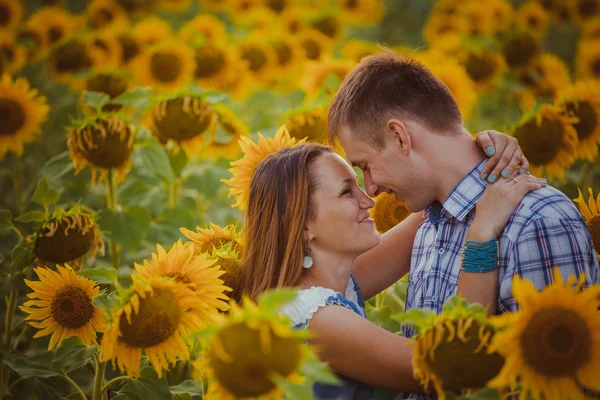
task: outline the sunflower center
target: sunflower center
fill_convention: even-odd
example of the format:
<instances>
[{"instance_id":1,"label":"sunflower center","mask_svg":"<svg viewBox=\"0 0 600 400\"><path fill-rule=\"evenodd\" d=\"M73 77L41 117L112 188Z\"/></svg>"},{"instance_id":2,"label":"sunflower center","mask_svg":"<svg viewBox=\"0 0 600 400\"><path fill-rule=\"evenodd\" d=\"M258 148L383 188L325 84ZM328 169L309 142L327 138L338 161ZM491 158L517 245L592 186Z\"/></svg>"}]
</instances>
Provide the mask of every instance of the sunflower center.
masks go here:
<instances>
[{"instance_id":1,"label":"sunflower center","mask_svg":"<svg viewBox=\"0 0 600 400\"><path fill-rule=\"evenodd\" d=\"M309 114L301 114L292 117L286 121L286 126L288 127L290 135L291 136L300 140L307 137L309 141L322 142L324 141L324 135L326 131L326 124L325 119L319 115Z\"/></svg>"},{"instance_id":2,"label":"sunflower center","mask_svg":"<svg viewBox=\"0 0 600 400\"><path fill-rule=\"evenodd\" d=\"M54 51L52 58L55 70L60 73L75 73L92 66L92 62L89 57L85 45L76 41L72 41L61 46Z\"/></svg>"},{"instance_id":3,"label":"sunflower center","mask_svg":"<svg viewBox=\"0 0 600 400\"><path fill-rule=\"evenodd\" d=\"M258 72L266 65L267 61L266 56L262 50L256 47L248 46L242 50L241 57L249 62L249 69L254 72Z\"/></svg>"},{"instance_id":4,"label":"sunflower center","mask_svg":"<svg viewBox=\"0 0 600 400\"><path fill-rule=\"evenodd\" d=\"M358 7L358 0L347 0L345 3L345 8L350 10L354 10L355 9Z\"/></svg>"},{"instance_id":5,"label":"sunflower center","mask_svg":"<svg viewBox=\"0 0 600 400\"><path fill-rule=\"evenodd\" d=\"M587 221L587 225L589 230L592 237L593 242L594 246L597 251L600 250L600 215L596 215Z\"/></svg>"},{"instance_id":6,"label":"sunflower center","mask_svg":"<svg viewBox=\"0 0 600 400\"><path fill-rule=\"evenodd\" d=\"M5 61L9 63L13 62L15 54L14 52L14 48L12 48L6 45L2 45L1 47L0 45L0 61Z\"/></svg>"},{"instance_id":7,"label":"sunflower center","mask_svg":"<svg viewBox=\"0 0 600 400\"><path fill-rule=\"evenodd\" d=\"M502 51L508 65L512 67L520 67L528 64L540 53L540 46L536 39L528 35L527 35L514 38L505 43Z\"/></svg>"},{"instance_id":8,"label":"sunflower center","mask_svg":"<svg viewBox=\"0 0 600 400\"><path fill-rule=\"evenodd\" d=\"M12 15L11 13L11 9L5 4L0 4L0 26L4 26L2 27L8 26L8 25L11 20Z\"/></svg>"},{"instance_id":9,"label":"sunflower center","mask_svg":"<svg viewBox=\"0 0 600 400\"><path fill-rule=\"evenodd\" d=\"M97 228L87 229L95 223L88 216L79 214L80 215L68 216L59 221L54 221L42 228L34 247L34 254L41 260L47 262L62 263L78 259L91 250L95 242L97 233Z\"/></svg>"},{"instance_id":10,"label":"sunflower center","mask_svg":"<svg viewBox=\"0 0 600 400\"><path fill-rule=\"evenodd\" d=\"M130 139L133 133L129 125L122 121L117 119L111 119L109 120L100 120L96 126L90 126L84 129L80 134L82 138L79 149L90 163L97 167L108 169L120 167L126 163L129 159L133 150L133 146Z\"/></svg>"},{"instance_id":11,"label":"sunflower center","mask_svg":"<svg viewBox=\"0 0 600 400\"><path fill-rule=\"evenodd\" d=\"M550 378L567 377L575 376L578 370L590 361L592 348L592 335L586 322L576 311L560 307L542 309L536 312L526 326L521 337L520 343L526 365L538 373Z\"/></svg>"},{"instance_id":12,"label":"sunflower center","mask_svg":"<svg viewBox=\"0 0 600 400\"><path fill-rule=\"evenodd\" d=\"M335 37L339 29L338 22L333 16L326 16L323 18L313 22L312 27L322 33L331 38Z\"/></svg>"},{"instance_id":13,"label":"sunflower center","mask_svg":"<svg viewBox=\"0 0 600 400\"><path fill-rule=\"evenodd\" d=\"M158 105L153 112L153 120L156 134L160 141L165 143L170 139L178 141L186 140L194 138L204 133L210 125L213 115L212 109L209 105L198 98L188 97L176 97L178 98L168 100Z\"/></svg>"},{"instance_id":14,"label":"sunflower center","mask_svg":"<svg viewBox=\"0 0 600 400\"><path fill-rule=\"evenodd\" d=\"M188 284L192 282L191 281L187 275L175 272L172 272L166 275L166 276L174 279L175 282L178 283Z\"/></svg>"},{"instance_id":15,"label":"sunflower center","mask_svg":"<svg viewBox=\"0 0 600 400\"><path fill-rule=\"evenodd\" d=\"M521 145L523 152L531 163L535 165L543 165L552 162L560 151L564 140L564 129L562 125L559 121L553 121L543 118L540 125L533 119L516 129L513 136L518 139Z\"/></svg>"},{"instance_id":16,"label":"sunflower center","mask_svg":"<svg viewBox=\"0 0 600 400\"><path fill-rule=\"evenodd\" d=\"M593 74L595 77L599 77L600 75L600 58L592 61L591 66L591 70Z\"/></svg>"},{"instance_id":17,"label":"sunflower center","mask_svg":"<svg viewBox=\"0 0 600 400\"><path fill-rule=\"evenodd\" d=\"M306 38L301 44L305 51L306 57L310 60L318 60L321 55L321 47L317 40L310 38Z\"/></svg>"},{"instance_id":18,"label":"sunflower center","mask_svg":"<svg viewBox=\"0 0 600 400\"><path fill-rule=\"evenodd\" d=\"M288 44L281 42L279 42L274 45L274 47L277 57L277 61L280 66L284 66L286 65L291 61L292 57L292 50Z\"/></svg>"},{"instance_id":19,"label":"sunflower center","mask_svg":"<svg viewBox=\"0 0 600 400\"><path fill-rule=\"evenodd\" d=\"M271 328L266 329L270 339L270 346L266 347L265 337L261 335L259 330L248 327L245 323L241 322L223 328L216 338L222 345L223 350L231 358L231 362L222 359L211 349L208 353L209 362L215 373L216 378L222 387L232 394L242 398L259 396L268 392L275 388L275 384L269 377L274 374L285 378L298 368L301 360L301 352L300 345L292 338L281 337L275 334Z\"/></svg>"},{"instance_id":20,"label":"sunflower center","mask_svg":"<svg viewBox=\"0 0 600 400\"><path fill-rule=\"evenodd\" d=\"M3 121L0 125L0 137L5 136L13 136L25 125L26 119L26 114L21 104L9 98L0 98L0 121Z\"/></svg>"},{"instance_id":21,"label":"sunflower center","mask_svg":"<svg viewBox=\"0 0 600 400\"><path fill-rule=\"evenodd\" d=\"M579 140L585 140L593 133L597 126L598 122L598 117L592 105L587 101L581 101L579 102L569 102L565 104L566 110L568 113L578 118L579 120L574 126L578 134Z\"/></svg>"},{"instance_id":22,"label":"sunflower center","mask_svg":"<svg viewBox=\"0 0 600 400\"><path fill-rule=\"evenodd\" d=\"M578 5L578 11L580 15L586 18L587 18L597 13L598 13L600 4L598 4L597 0L580 0L579 4Z\"/></svg>"},{"instance_id":23,"label":"sunflower center","mask_svg":"<svg viewBox=\"0 0 600 400\"><path fill-rule=\"evenodd\" d=\"M122 335L119 339L130 346L137 348L148 348L161 344L170 337L177 331L182 317L182 313L178 299L171 290L162 288L154 288L152 293L147 293L145 298L140 298L139 303L139 309L137 314L131 313L131 324L129 324L125 314L122 314L119 322Z\"/></svg>"},{"instance_id":24,"label":"sunflower center","mask_svg":"<svg viewBox=\"0 0 600 400\"><path fill-rule=\"evenodd\" d=\"M175 54L167 52L158 52L151 56L150 67L152 75L161 82L173 82L180 76L182 69L181 60Z\"/></svg>"},{"instance_id":25,"label":"sunflower center","mask_svg":"<svg viewBox=\"0 0 600 400\"><path fill-rule=\"evenodd\" d=\"M273 11L277 13L281 13L286 7L287 3L287 0L269 0L266 2L267 7Z\"/></svg>"},{"instance_id":26,"label":"sunflower center","mask_svg":"<svg viewBox=\"0 0 600 400\"><path fill-rule=\"evenodd\" d=\"M52 301L51 308L51 314L58 324L64 327L72 329L76 329L81 327L88 323L94 314L94 307L91 299L82 288L74 286L62 286L59 290Z\"/></svg>"},{"instance_id":27,"label":"sunflower center","mask_svg":"<svg viewBox=\"0 0 600 400\"><path fill-rule=\"evenodd\" d=\"M18 33L17 38L20 44L27 48L28 52L30 55L40 46L41 42L41 38L40 34L31 30L25 30Z\"/></svg>"},{"instance_id":28,"label":"sunflower center","mask_svg":"<svg viewBox=\"0 0 600 400\"><path fill-rule=\"evenodd\" d=\"M479 55L471 53L468 57L465 65L467 74L476 82L481 82L485 81L494 75L496 65L492 59L483 55Z\"/></svg>"},{"instance_id":29,"label":"sunflower center","mask_svg":"<svg viewBox=\"0 0 600 400\"><path fill-rule=\"evenodd\" d=\"M122 56L123 58L123 62L126 63L132 59L139 54L139 46L137 42L133 38L126 36L120 36L118 38L123 50Z\"/></svg>"},{"instance_id":30,"label":"sunflower center","mask_svg":"<svg viewBox=\"0 0 600 400\"><path fill-rule=\"evenodd\" d=\"M48 35L50 43L54 43L59 41L64 35L64 32L60 27L56 26L52 26L48 31Z\"/></svg>"},{"instance_id":31,"label":"sunflower center","mask_svg":"<svg viewBox=\"0 0 600 400\"><path fill-rule=\"evenodd\" d=\"M111 9L105 8L99 8L90 18L89 24L95 29L98 29L110 24L114 19L114 15Z\"/></svg>"},{"instance_id":32,"label":"sunflower center","mask_svg":"<svg viewBox=\"0 0 600 400\"><path fill-rule=\"evenodd\" d=\"M537 15L530 15L527 19L527 23L530 27L534 29L536 28L540 25L541 21L538 17Z\"/></svg>"},{"instance_id":33,"label":"sunflower center","mask_svg":"<svg viewBox=\"0 0 600 400\"><path fill-rule=\"evenodd\" d=\"M229 237L211 237L211 238L202 243L199 247L199 252L203 253L208 252L212 252L213 248L218 249L227 244L231 243L232 250L237 250L239 245L238 241Z\"/></svg>"},{"instance_id":34,"label":"sunflower center","mask_svg":"<svg viewBox=\"0 0 600 400\"><path fill-rule=\"evenodd\" d=\"M195 78L200 79L212 76L221 71L225 63L225 57L221 51L211 46L206 46L197 50L195 57L196 65Z\"/></svg>"}]
</instances>

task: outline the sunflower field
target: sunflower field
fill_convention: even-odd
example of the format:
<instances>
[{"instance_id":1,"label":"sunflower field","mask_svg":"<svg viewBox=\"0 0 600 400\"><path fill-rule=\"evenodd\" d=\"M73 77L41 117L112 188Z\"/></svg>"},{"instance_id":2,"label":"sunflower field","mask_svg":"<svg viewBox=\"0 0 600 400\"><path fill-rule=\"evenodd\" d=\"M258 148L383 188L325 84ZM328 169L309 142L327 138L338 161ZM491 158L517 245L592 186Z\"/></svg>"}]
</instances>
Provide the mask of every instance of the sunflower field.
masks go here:
<instances>
[{"instance_id":1,"label":"sunflower field","mask_svg":"<svg viewBox=\"0 0 600 400\"><path fill-rule=\"evenodd\" d=\"M314 382L335 383L338 379L277 310L295 296L290 290L267 292L257 301L230 302L244 250L243 219L253 170L268 153L306 141L325 142L328 105L343 78L364 57L389 48L425 63L453 92L470 133L491 128L517 137L534 174L543 177L574 200L587 222L596 248L600 250L600 169L598 165L600 138L600 0L0 0L0 252L2 307L0 394L1 399L173 399L310 398ZM558 274L553 285L538 293L528 282L516 279L514 289L521 311L490 319L482 308L454 297L439 316L421 312L403 313L407 280L403 279L367 303L368 319L396 334L404 322L419 327L413 358L416 379L441 398L500 398L518 388L524 398L582 398L581 389L600 394L599 290L573 291L574 280L563 282ZM381 234L403 220L409 213L404 204L383 193L371 211ZM526 329L529 325L552 327L546 342ZM562 300L559 317L546 311L558 297ZM576 339L568 349L550 333ZM376 391L376 399L394 398L395 393ZM530 343L522 348L508 343Z\"/></svg>"}]
</instances>

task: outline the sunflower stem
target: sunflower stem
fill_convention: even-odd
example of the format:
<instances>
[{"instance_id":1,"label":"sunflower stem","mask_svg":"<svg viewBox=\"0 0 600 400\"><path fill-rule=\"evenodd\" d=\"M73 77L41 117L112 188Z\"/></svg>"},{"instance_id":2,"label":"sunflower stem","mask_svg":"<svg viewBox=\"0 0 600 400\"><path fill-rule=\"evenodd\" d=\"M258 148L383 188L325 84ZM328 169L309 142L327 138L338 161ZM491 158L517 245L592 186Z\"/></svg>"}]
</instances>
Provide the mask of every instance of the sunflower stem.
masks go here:
<instances>
[{"instance_id":1,"label":"sunflower stem","mask_svg":"<svg viewBox=\"0 0 600 400\"><path fill-rule=\"evenodd\" d=\"M10 349L11 347L13 328L13 319L15 308L16 301L17 297L17 292L11 292L6 299L7 306L6 307L6 315L4 337L4 349ZM8 385L8 381L10 376L10 371L6 365L2 365L2 373L1 375L3 384Z\"/></svg>"},{"instance_id":2,"label":"sunflower stem","mask_svg":"<svg viewBox=\"0 0 600 400\"><path fill-rule=\"evenodd\" d=\"M581 188L584 188L587 183L588 177L590 173L592 170L593 163L587 162L587 164L586 162L582 171L579 183L577 186Z\"/></svg>"},{"instance_id":3,"label":"sunflower stem","mask_svg":"<svg viewBox=\"0 0 600 400\"><path fill-rule=\"evenodd\" d=\"M120 376L116 377L107 382L102 388L101 392L103 393L107 390L115 383L120 381L129 379L129 377L127 376Z\"/></svg>"},{"instance_id":4,"label":"sunflower stem","mask_svg":"<svg viewBox=\"0 0 600 400\"><path fill-rule=\"evenodd\" d=\"M62 376L74 387L80 396L82 400L87 400L87 398L85 394L79 385L74 381L63 371L61 371Z\"/></svg>"},{"instance_id":5,"label":"sunflower stem","mask_svg":"<svg viewBox=\"0 0 600 400\"><path fill-rule=\"evenodd\" d=\"M179 195L179 182L175 179L169 186L169 205L170 207L174 207L178 203Z\"/></svg>"},{"instance_id":6,"label":"sunflower stem","mask_svg":"<svg viewBox=\"0 0 600 400\"><path fill-rule=\"evenodd\" d=\"M378 309L382 308L383 304L384 297L386 292L386 290L384 290L376 295L376 308Z\"/></svg>"},{"instance_id":7,"label":"sunflower stem","mask_svg":"<svg viewBox=\"0 0 600 400\"><path fill-rule=\"evenodd\" d=\"M115 211L116 207L116 193L115 188L114 169L110 168L108 171L107 184L107 208L111 211ZM120 266L119 254L116 242L111 238L110 241L110 250L112 258L112 267L118 270Z\"/></svg>"},{"instance_id":8,"label":"sunflower stem","mask_svg":"<svg viewBox=\"0 0 600 400\"><path fill-rule=\"evenodd\" d=\"M22 180L21 180L23 169L23 164L21 159L16 154L12 153L13 172L14 171L11 175L13 179L13 186L15 193L15 197L16 201L17 209L20 215L24 210L26 205L24 200L23 193Z\"/></svg>"},{"instance_id":9,"label":"sunflower stem","mask_svg":"<svg viewBox=\"0 0 600 400\"><path fill-rule=\"evenodd\" d=\"M105 391L103 389L103 381L105 369L105 363L100 362L99 357L97 360L97 366L95 374L94 384L93 391L93 400L102 400L102 395Z\"/></svg>"}]
</instances>

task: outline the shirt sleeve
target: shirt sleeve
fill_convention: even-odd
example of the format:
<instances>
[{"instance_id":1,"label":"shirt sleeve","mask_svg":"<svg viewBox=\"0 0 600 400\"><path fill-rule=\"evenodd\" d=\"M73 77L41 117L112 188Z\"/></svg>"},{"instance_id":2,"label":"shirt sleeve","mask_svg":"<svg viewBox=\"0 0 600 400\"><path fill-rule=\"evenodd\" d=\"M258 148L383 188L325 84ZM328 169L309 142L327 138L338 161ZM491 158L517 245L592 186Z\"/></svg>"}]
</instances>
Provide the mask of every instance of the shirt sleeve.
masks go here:
<instances>
[{"instance_id":1,"label":"shirt sleeve","mask_svg":"<svg viewBox=\"0 0 600 400\"><path fill-rule=\"evenodd\" d=\"M518 275L532 282L539 291L553 282L553 266L558 267L565 282L573 274L578 280L581 275L585 273L585 281L584 288L597 283L599 278L598 260L593 245L592 239L585 223L553 218L546 217L534 219L522 229L516 240L509 243L505 256L504 269L500 271L499 305L499 312L515 311L519 308L512 294L512 280L514 275Z\"/></svg>"}]
</instances>

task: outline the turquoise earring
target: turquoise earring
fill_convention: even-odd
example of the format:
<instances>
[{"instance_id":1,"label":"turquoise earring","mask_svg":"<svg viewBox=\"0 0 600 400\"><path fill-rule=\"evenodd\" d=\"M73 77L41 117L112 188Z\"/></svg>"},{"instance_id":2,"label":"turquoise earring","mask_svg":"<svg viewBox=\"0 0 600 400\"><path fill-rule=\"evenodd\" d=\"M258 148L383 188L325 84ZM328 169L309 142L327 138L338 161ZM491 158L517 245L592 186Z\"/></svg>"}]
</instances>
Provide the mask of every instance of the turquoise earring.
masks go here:
<instances>
[{"instance_id":1,"label":"turquoise earring","mask_svg":"<svg viewBox=\"0 0 600 400\"><path fill-rule=\"evenodd\" d=\"M305 251L307 253L304 257L302 265L305 269L311 268L313 264L313 259L307 254L311 252L311 250L308 244L307 243L307 247Z\"/></svg>"}]
</instances>

